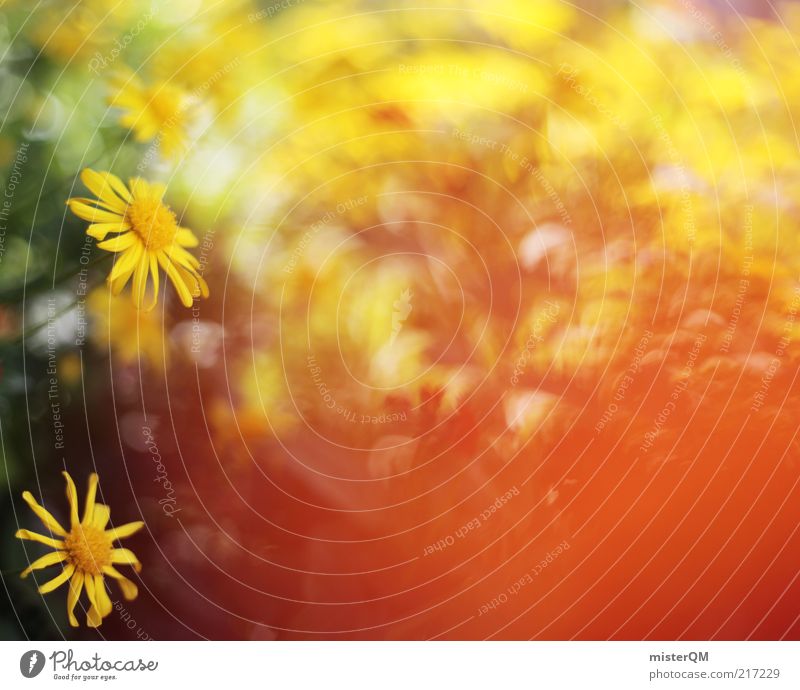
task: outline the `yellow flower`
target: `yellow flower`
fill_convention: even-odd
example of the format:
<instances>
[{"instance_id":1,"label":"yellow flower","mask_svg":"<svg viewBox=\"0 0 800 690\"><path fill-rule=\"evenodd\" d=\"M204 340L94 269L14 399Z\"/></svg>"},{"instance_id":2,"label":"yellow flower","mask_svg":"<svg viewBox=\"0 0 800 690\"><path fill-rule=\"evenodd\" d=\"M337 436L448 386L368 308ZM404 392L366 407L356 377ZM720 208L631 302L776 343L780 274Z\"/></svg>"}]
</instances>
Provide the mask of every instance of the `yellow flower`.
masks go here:
<instances>
[{"instance_id":1,"label":"yellow flower","mask_svg":"<svg viewBox=\"0 0 800 690\"><path fill-rule=\"evenodd\" d=\"M119 124L132 130L136 140L142 142L153 141L158 144L165 157L174 158L185 150L189 134L188 126L191 119L190 98L182 89L167 82L147 87L136 75L117 76L114 81L115 92L109 103L123 111Z\"/></svg>"},{"instance_id":2,"label":"yellow flower","mask_svg":"<svg viewBox=\"0 0 800 690\"><path fill-rule=\"evenodd\" d=\"M165 272L175 287L184 306L191 307L194 297L208 297L208 286L199 273L200 262L185 249L197 246L198 240L190 230L179 226L176 216L162 200L165 189L163 185L151 184L140 178L133 178L129 181L130 191L119 178L108 172L101 172L85 169L81 174L82 181L99 199L71 198L67 202L74 215L92 223L86 233L99 241L98 248L119 254L108 277L112 293L117 296L133 276L133 303L140 309L143 305L148 282L152 281L152 298L145 310L153 309L157 300L159 285L159 267ZM105 240L108 233L118 233L115 237Z\"/></svg>"},{"instance_id":3,"label":"yellow flower","mask_svg":"<svg viewBox=\"0 0 800 690\"><path fill-rule=\"evenodd\" d=\"M18 530L14 537L38 542L52 547L56 550L37 559L22 572L21 577L25 578L30 572L60 563L65 563L61 573L37 589L41 594L49 593L68 581L67 608L70 623L74 628L79 625L73 611L84 587L90 603L87 615L87 626L98 627L113 608L106 588L103 576L107 575L117 580L124 597L132 601L138 594L138 587L114 568L117 564L131 565L139 573L142 567L133 553L127 548L114 548L113 541L133 535L144 526L144 522L132 522L110 529L105 529L111 513L108 506L95 502L98 478L94 473L90 474L83 518L79 520L77 490L68 472L63 472L66 482L66 492L70 510L70 531L65 530L45 508L39 505L28 490L21 496L54 537L47 536L25 530Z\"/></svg>"},{"instance_id":4,"label":"yellow flower","mask_svg":"<svg viewBox=\"0 0 800 690\"><path fill-rule=\"evenodd\" d=\"M98 351L109 353L120 364L126 365L148 363L151 368L151 373L155 373L164 367L169 351L169 338L165 331L167 327L162 315L158 310L147 312L138 309L125 298L112 296L109 289L100 285L89 293L86 303L91 321L90 338Z\"/></svg>"}]
</instances>

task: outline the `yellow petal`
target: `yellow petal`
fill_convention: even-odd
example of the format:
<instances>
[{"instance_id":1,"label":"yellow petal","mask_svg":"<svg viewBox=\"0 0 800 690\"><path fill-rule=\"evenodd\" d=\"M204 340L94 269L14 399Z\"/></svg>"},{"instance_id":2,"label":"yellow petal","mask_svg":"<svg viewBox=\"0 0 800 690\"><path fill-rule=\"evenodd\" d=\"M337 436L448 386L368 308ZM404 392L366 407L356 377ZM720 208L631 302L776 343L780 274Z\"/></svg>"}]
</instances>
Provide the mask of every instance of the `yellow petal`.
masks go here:
<instances>
[{"instance_id":1,"label":"yellow petal","mask_svg":"<svg viewBox=\"0 0 800 690\"><path fill-rule=\"evenodd\" d=\"M165 250L167 254L174 263L179 266L183 266L189 269L197 269L200 265L198 260L191 254L183 248L176 245L174 245Z\"/></svg>"},{"instance_id":2,"label":"yellow petal","mask_svg":"<svg viewBox=\"0 0 800 690\"><path fill-rule=\"evenodd\" d=\"M67 597L67 611L70 625L77 628L79 624L74 614L74 610L79 598L83 587L84 579L84 574L80 571L74 573L70 581L68 594Z\"/></svg>"},{"instance_id":3,"label":"yellow petal","mask_svg":"<svg viewBox=\"0 0 800 690\"><path fill-rule=\"evenodd\" d=\"M150 273L153 283L153 294L152 301L145 309L145 311L149 311L153 309L157 303L159 288L159 268L157 258L155 253L151 252L149 254Z\"/></svg>"},{"instance_id":4,"label":"yellow petal","mask_svg":"<svg viewBox=\"0 0 800 690\"><path fill-rule=\"evenodd\" d=\"M98 248L112 252L120 252L133 246L138 241L138 235L131 231L125 233L108 240L98 243Z\"/></svg>"},{"instance_id":5,"label":"yellow petal","mask_svg":"<svg viewBox=\"0 0 800 690\"><path fill-rule=\"evenodd\" d=\"M18 530L15 534L16 538L24 539L38 542L57 549L64 549L64 540L58 540L26 530Z\"/></svg>"},{"instance_id":6,"label":"yellow petal","mask_svg":"<svg viewBox=\"0 0 800 690\"><path fill-rule=\"evenodd\" d=\"M111 612L112 608L112 604L107 591L103 575L94 575L95 594L95 598L99 612L102 618L108 616Z\"/></svg>"},{"instance_id":7,"label":"yellow petal","mask_svg":"<svg viewBox=\"0 0 800 690\"><path fill-rule=\"evenodd\" d=\"M99 210L108 212L113 214L117 217L119 221L124 221L123 214L116 210L100 199L84 197L73 197L67 200L67 206L71 202L75 202L89 207L93 210Z\"/></svg>"},{"instance_id":8,"label":"yellow petal","mask_svg":"<svg viewBox=\"0 0 800 690\"><path fill-rule=\"evenodd\" d=\"M64 476L66 483L66 494L70 509L70 517L71 525L75 526L79 524L78 511L78 500L76 488L74 482L68 472L62 470L62 475Z\"/></svg>"},{"instance_id":9,"label":"yellow petal","mask_svg":"<svg viewBox=\"0 0 800 690\"><path fill-rule=\"evenodd\" d=\"M115 528L106 531L105 533L112 542L116 540L126 538L136 533L144 526L144 522L140 521L125 524Z\"/></svg>"},{"instance_id":10,"label":"yellow petal","mask_svg":"<svg viewBox=\"0 0 800 690\"><path fill-rule=\"evenodd\" d=\"M149 271L149 258L148 253L145 249L142 254L133 274L132 299L137 309L141 309L143 304L146 290L147 278Z\"/></svg>"},{"instance_id":11,"label":"yellow petal","mask_svg":"<svg viewBox=\"0 0 800 690\"><path fill-rule=\"evenodd\" d=\"M87 626L90 627L95 628L100 626L102 622L102 617L100 614L97 604L94 579L92 575L86 574L84 578L84 583L90 603L90 607L87 614Z\"/></svg>"},{"instance_id":12,"label":"yellow petal","mask_svg":"<svg viewBox=\"0 0 800 690\"><path fill-rule=\"evenodd\" d=\"M190 291L179 274L177 269L164 251L158 253L158 262L165 271L170 280L175 287L181 302L186 307L192 307L193 299Z\"/></svg>"},{"instance_id":13,"label":"yellow petal","mask_svg":"<svg viewBox=\"0 0 800 690\"><path fill-rule=\"evenodd\" d=\"M129 186L134 198L147 198L151 195L149 182L139 177L129 179Z\"/></svg>"},{"instance_id":14,"label":"yellow petal","mask_svg":"<svg viewBox=\"0 0 800 690\"><path fill-rule=\"evenodd\" d=\"M82 523L85 524L89 523L93 515L95 506L96 494L98 483L98 475L95 473L91 473L88 480L88 485L85 503L84 513Z\"/></svg>"},{"instance_id":15,"label":"yellow petal","mask_svg":"<svg viewBox=\"0 0 800 690\"><path fill-rule=\"evenodd\" d=\"M23 498L29 506L46 527L53 533L63 537L67 536L67 533L64 529L47 510L38 504L29 491L25 491L22 495Z\"/></svg>"},{"instance_id":16,"label":"yellow petal","mask_svg":"<svg viewBox=\"0 0 800 690\"><path fill-rule=\"evenodd\" d=\"M95 223L117 223L122 222L122 216L114 212L102 210L91 206L76 199L70 199L68 203L70 210L77 216L82 219Z\"/></svg>"},{"instance_id":17,"label":"yellow petal","mask_svg":"<svg viewBox=\"0 0 800 690\"><path fill-rule=\"evenodd\" d=\"M144 250L144 246L140 243L136 243L128 251L124 252L121 256L115 257L114 264L108 277L108 281L113 282L125 275L130 275L137 265Z\"/></svg>"},{"instance_id":18,"label":"yellow petal","mask_svg":"<svg viewBox=\"0 0 800 690\"><path fill-rule=\"evenodd\" d=\"M129 223L120 221L115 223L97 223L89 225L86 231L88 235L100 241L104 240L107 234L114 233L124 232L131 229L131 225Z\"/></svg>"},{"instance_id":19,"label":"yellow petal","mask_svg":"<svg viewBox=\"0 0 800 690\"><path fill-rule=\"evenodd\" d=\"M189 289L194 297L199 297L208 298L208 286L202 277L193 269L188 269L178 265L176 265L176 269Z\"/></svg>"},{"instance_id":20,"label":"yellow petal","mask_svg":"<svg viewBox=\"0 0 800 690\"><path fill-rule=\"evenodd\" d=\"M119 582L118 583L125 599L130 601L135 599L138 595L138 589L137 585L117 571L113 566L104 566L102 571Z\"/></svg>"},{"instance_id":21,"label":"yellow petal","mask_svg":"<svg viewBox=\"0 0 800 690\"><path fill-rule=\"evenodd\" d=\"M43 594L48 593L56 589L69 579L75 571L75 566L69 562L65 567L60 574L48 582L38 588L38 591Z\"/></svg>"},{"instance_id":22,"label":"yellow petal","mask_svg":"<svg viewBox=\"0 0 800 690\"><path fill-rule=\"evenodd\" d=\"M81 179L86 186L100 199L123 213L126 211L127 203L133 200L128 190L119 178L107 172L97 172L88 168L82 171L81 175Z\"/></svg>"},{"instance_id":23,"label":"yellow petal","mask_svg":"<svg viewBox=\"0 0 800 690\"><path fill-rule=\"evenodd\" d=\"M110 517L110 510L108 506L100 503L96 503L92 519L92 525L99 529L105 529Z\"/></svg>"},{"instance_id":24,"label":"yellow petal","mask_svg":"<svg viewBox=\"0 0 800 690\"><path fill-rule=\"evenodd\" d=\"M141 564L130 549L120 548L111 550L111 563L116 564L132 565L137 572L141 572Z\"/></svg>"},{"instance_id":25,"label":"yellow petal","mask_svg":"<svg viewBox=\"0 0 800 690\"><path fill-rule=\"evenodd\" d=\"M200 294L204 299L208 298L210 293L207 282L205 281L203 277L198 274L195 276L198 282L200 289Z\"/></svg>"},{"instance_id":26,"label":"yellow petal","mask_svg":"<svg viewBox=\"0 0 800 690\"><path fill-rule=\"evenodd\" d=\"M166 187L164 184L156 183L150 183L149 188L150 186L149 192L152 197L160 201L163 200L166 191Z\"/></svg>"},{"instance_id":27,"label":"yellow petal","mask_svg":"<svg viewBox=\"0 0 800 690\"><path fill-rule=\"evenodd\" d=\"M134 267L118 276L113 280L109 281L109 285L112 295L116 296L119 295L122 290L129 281L135 267L134 263Z\"/></svg>"},{"instance_id":28,"label":"yellow petal","mask_svg":"<svg viewBox=\"0 0 800 690\"><path fill-rule=\"evenodd\" d=\"M183 247L198 247L199 241L192 231L186 228L179 227L175 237L178 244Z\"/></svg>"},{"instance_id":29,"label":"yellow petal","mask_svg":"<svg viewBox=\"0 0 800 690\"><path fill-rule=\"evenodd\" d=\"M21 574L21 578L26 578L32 571L42 569L55 564L62 562L66 559L68 554L64 551L54 551L43 556L31 563Z\"/></svg>"}]
</instances>

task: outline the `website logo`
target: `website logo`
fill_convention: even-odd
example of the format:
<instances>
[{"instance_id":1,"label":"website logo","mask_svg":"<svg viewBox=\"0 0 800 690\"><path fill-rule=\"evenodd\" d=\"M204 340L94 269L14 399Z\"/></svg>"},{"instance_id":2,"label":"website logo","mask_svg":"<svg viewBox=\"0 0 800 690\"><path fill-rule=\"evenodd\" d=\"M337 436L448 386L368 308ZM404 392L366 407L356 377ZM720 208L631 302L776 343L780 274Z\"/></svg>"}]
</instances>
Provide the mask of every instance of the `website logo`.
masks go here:
<instances>
[{"instance_id":1,"label":"website logo","mask_svg":"<svg viewBox=\"0 0 800 690\"><path fill-rule=\"evenodd\" d=\"M35 677L43 670L45 663L45 655L40 651L34 649L23 654L20 660L20 670L23 676L27 678L31 678Z\"/></svg>"}]
</instances>

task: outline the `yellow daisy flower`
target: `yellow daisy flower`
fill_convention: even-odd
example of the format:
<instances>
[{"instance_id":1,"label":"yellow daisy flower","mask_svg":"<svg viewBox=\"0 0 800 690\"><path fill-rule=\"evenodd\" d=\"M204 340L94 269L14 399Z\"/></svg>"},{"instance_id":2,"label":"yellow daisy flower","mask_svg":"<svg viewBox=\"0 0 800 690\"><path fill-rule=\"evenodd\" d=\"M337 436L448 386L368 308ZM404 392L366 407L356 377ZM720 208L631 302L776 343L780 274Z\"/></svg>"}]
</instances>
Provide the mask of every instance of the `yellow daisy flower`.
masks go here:
<instances>
[{"instance_id":1,"label":"yellow daisy flower","mask_svg":"<svg viewBox=\"0 0 800 690\"><path fill-rule=\"evenodd\" d=\"M81 174L81 180L99 199L71 198L67 203L72 212L80 218L91 223L86 233L99 241L98 248L119 254L108 277L112 293L117 296L133 276L132 299L137 308L143 308L148 281L152 281L152 298L145 309L150 310L156 305L159 287L159 268L165 272L175 287L184 306L191 307L194 297L208 297L208 286L199 273L200 262L185 249L197 246L199 242L191 230L179 226L176 216L162 200L165 190L163 185L150 183L140 178L132 178L129 182L130 191L119 178L108 172L101 172L85 169ZM118 233L115 237L105 240L108 233Z\"/></svg>"},{"instance_id":2,"label":"yellow daisy flower","mask_svg":"<svg viewBox=\"0 0 800 690\"><path fill-rule=\"evenodd\" d=\"M140 142L155 141L166 158L174 158L184 151L189 137L188 129L191 118L190 98L182 89L167 82L147 87L136 75L117 76L113 81L116 93L110 98L110 104L121 109L123 113L119 124L132 130L136 140Z\"/></svg>"},{"instance_id":3,"label":"yellow daisy flower","mask_svg":"<svg viewBox=\"0 0 800 690\"><path fill-rule=\"evenodd\" d=\"M86 621L89 627L98 627L113 608L106 589L104 575L116 579L126 600L134 600L138 594L138 587L114 568L117 564L131 565L139 573L142 567L133 553L127 548L114 548L113 541L133 535L145 525L142 521L129 523L106 530L110 515L109 506L95 502L98 478L96 473L90 474L83 518L79 520L77 491L71 476L63 471L66 482L66 493L70 509L71 530L67 531L46 509L38 504L30 492L23 492L22 497L54 537L50 537L26 530L18 530L14 537L38 542L57 549L37 559L22 572L21 577L25 578L33 571L60 563L66 563L60 574L37 589L41 594L49 593L68 581L67 608L70 623L74 628L79 625L73 611L84 587L90 603Z\"/></svg>"}]
</instances>

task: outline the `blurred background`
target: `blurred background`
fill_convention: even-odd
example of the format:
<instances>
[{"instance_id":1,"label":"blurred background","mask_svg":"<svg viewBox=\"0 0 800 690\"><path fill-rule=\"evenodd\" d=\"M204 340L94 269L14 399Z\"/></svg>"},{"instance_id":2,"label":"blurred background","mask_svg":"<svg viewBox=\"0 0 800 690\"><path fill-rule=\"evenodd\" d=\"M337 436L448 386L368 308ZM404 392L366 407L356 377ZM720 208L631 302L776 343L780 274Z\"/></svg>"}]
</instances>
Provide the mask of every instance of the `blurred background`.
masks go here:
<instances>
[{"instance_id":1,"label":"blurred background","mask_svg":"<svg viewBox=\"0 0 800 690\"><path fill-rule=\"evenodd\" d=\"M0 639L219 639L796 639L800 637L797 314L800 304L799 9L795 3L704 1L431 0L425 8L374 0L135 0L0 2L0 152L0 449ZM127 292L111 298L105 281L113 257L98 248L63 202L87 194L77 175L86 167L165 183L167 203L201 241L195 251L212 296L187 310L170 287L152 312L137 312ZM39 528L20 495L27 488L56 516L64 519L62 468L82 487L93 470L117 521L144 520L147 528L126 543L142 560L138 600L121 603L98 630L68 627L63 590L44 596L18 573L44 550L12 538L16 528Z\"/></svg>"}]
</instances>

